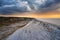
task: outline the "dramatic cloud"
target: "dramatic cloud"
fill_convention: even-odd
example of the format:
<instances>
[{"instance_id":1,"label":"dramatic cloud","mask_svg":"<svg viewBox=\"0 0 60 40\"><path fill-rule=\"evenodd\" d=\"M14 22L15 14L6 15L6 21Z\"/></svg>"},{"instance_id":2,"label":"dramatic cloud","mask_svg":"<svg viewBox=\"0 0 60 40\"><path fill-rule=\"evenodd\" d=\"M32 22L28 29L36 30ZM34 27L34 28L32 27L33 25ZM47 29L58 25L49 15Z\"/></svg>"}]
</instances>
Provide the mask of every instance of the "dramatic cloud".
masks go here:
<instances>
[{"instance_id":1,"label":"dramatic cloud","mask_svg":"<svg viewBox=\"0 0 60 40\"><path fill-rule=\"evenodd\" d=\"M29 11L47 11L47 10L52 10L58 7L60 7L60 6L59 6L60 5L60 0L0 0L0 14L12 14L12 13L19 13L19 12L29 12ZM59 5L58 4L59 4Z\"/></svg>"}]
</instances>

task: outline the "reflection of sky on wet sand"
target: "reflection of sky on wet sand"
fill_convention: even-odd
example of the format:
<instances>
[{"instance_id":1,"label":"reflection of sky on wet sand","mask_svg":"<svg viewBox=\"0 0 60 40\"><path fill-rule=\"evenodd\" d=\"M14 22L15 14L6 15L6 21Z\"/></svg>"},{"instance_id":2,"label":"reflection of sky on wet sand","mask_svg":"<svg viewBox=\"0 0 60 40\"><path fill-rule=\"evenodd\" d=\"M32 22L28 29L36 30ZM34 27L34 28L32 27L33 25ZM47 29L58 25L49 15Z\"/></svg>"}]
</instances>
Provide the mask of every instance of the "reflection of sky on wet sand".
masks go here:
<instances>
[{"instance_id":1,"label":"reflection of sky on wet sand","mask_svg":"<svg viewBox=\"0 0 60 40\"><path fill-rule=\"evenodd\" d=\"M45 19L40 18L36 18L37 20L49 23L54 24L60 26L60 19L58 18L47 18L49 19L45 18Z\"/></svg>"}]
</instances>

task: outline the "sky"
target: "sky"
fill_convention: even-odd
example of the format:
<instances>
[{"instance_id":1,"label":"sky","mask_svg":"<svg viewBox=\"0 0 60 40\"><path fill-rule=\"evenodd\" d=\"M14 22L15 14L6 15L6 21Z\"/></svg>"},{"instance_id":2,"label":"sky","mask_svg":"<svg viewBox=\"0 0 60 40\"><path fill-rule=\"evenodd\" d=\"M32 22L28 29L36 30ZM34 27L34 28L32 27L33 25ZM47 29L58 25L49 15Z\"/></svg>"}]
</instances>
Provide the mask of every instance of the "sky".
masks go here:
<instances>
[{"instance_id":1,"label":"sky","mask_svg":"<svg viewBox=\"0 0 60 40\"><path fill-rule=\"evenodd\" d=\"M41 11L41 12L53 10L59 7L60 7L59 4L60 6L60 0L0 0L0 14L12 14L16 13L29 12Z\"/></svg>"}]
</instances>

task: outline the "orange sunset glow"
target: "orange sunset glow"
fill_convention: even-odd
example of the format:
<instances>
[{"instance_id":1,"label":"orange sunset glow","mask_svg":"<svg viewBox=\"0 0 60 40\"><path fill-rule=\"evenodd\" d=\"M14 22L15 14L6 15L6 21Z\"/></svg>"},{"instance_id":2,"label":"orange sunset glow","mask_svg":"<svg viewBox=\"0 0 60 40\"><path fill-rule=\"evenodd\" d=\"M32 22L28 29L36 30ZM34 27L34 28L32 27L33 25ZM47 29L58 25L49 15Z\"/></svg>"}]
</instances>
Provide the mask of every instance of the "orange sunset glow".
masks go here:
<instances>
[{"instance_id":1,"label":"orange sunset glow","mask_svg":"<svg viewBox=\"0 0 60 40\"><path fill-rule=\"evenodd\" d=\"M46 12L42 13L38 12L31 12L33 13L30 12L26 13L18 14L6 15L0 15L2 18L2 16L5 17L22 17L33 18L60 18L60 12L52 11L54 12Z\"/></svg>"}]
</instances>

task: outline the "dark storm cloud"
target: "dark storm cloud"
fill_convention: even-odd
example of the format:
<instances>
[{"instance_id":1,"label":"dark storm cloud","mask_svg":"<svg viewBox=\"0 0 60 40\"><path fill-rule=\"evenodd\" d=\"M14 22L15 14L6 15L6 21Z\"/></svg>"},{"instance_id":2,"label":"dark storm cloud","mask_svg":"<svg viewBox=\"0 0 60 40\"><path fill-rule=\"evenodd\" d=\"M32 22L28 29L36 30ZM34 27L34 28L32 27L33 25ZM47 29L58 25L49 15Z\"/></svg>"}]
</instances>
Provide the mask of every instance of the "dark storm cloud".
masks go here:
<instances>
[{"instance_id":1,"label":"dark storm cloud","mask_svg":"<svg viewBox=\"0 0 60 40\"><path fill-rule=\"evenodd\" d=\"M46 10L51 10L55 8L56 8L56 4L58 6L59 3L60 5L60 0L0 0L0 14L9 14L16 13L23 12L36 11L46 11L44 10L48 11Z\"/></svg>"}]
</instances>

